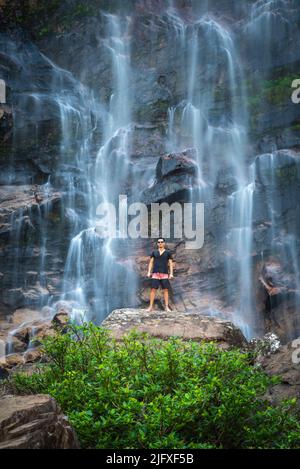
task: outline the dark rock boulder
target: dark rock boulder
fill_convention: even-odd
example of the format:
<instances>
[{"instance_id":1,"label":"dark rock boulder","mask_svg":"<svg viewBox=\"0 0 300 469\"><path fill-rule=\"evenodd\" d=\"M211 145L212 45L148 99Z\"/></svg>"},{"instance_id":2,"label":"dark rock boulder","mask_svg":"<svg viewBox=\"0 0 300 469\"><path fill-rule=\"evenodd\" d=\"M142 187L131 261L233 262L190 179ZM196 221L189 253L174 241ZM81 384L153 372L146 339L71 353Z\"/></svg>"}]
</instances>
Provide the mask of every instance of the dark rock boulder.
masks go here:
<instances>
[{"instance_id":1,"label":"dark rock boulder","mask_svg":"<svg viewBox=\"0 0 300 469\"><path fill-rule=\"evenodd\" d=\"M68 421L67 417L62 414L61 410L53 398L49 396L40 394L41 395L21 396L4 396L0 401L0 449L76 449L80 447L75 433Z\"/></svg>"},{"instance_id":2,"label":"dark rock boulder","mask_svg":"<svg viewBox=\"0 0 300 469\"><path fill-rule=\"evenodd\" d=\"M53 317L52 322L53 326L58 330L62 332L67 331L68 327L68 325L70 322L70 317L68 312L62 310Z\"/></svg>"},{"instance_id":3,"label":"dark rock boulder","mask_svg":"<svg viewBox=\"0 0 300 469\"><path fill-rule=\"evenodd\" d=\"M196 156L196 149L188 149L181 152L175 153L171 153L160 158L156 168L156 176L158 180L162 180L167 177L177 173L186 173L195 174L197 173Z\"/></svg>"},{"instance_id":4,"label":"dark rock boulder","mask_svg":"<svg viewBox=\"0 0 300 469\"><path fill-rule=\"evenodd\" d=\"M193 186L194 177L189 174L179 174L170 176L166 181L162 182L158 182L151 187L145 190L142 195L142 202L148 205L152 203L162 202L164 201L169 203L181 201L181 202L188 201L190 197L190 191Z\"/></svg>"},{"instance_id":5,"label":"dark rock boulder","mask_svg":"<svg viewBox=\"0 0 300 469\"><path fill-rule=\"evenodd\" d=\"M174 201L187 201L190 197L190 192L192 188L196 187L197 177L196 151L193 149L189 149L182 152L172 153L161 157L158 162L156 168L156 179L153 185L143 191L141 199L143 203L149 204L153 202L158 202L165 201L170 203Z\"/></svg>"}]
</instances>

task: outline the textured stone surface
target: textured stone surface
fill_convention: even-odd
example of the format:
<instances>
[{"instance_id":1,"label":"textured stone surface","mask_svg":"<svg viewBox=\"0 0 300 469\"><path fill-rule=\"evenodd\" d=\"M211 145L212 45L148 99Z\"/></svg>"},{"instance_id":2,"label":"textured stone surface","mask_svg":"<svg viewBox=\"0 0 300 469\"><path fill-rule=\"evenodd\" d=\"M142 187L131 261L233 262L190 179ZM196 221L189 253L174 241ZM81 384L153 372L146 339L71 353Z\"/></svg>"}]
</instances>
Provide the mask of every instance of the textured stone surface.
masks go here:
<instances>
[{"instance_id":1,"label":"textured stone surface","mask_svg":"<svg viewBox=\"0 0 300 469\"><path fill-rule=\"evenodd\" d=\"M101 325L112 331L114 337L119 339L126 333L133 329L143 332L147 332L152 336L164 339L175 336L188 340L203 341L214 341L226 348L229 346L241 346L245 345L246 341L241 331L228 321L223 320L212 317L206 317L196 313L192 314L184 313L158 311L148 312L146 310L132 309L120 309L112 312Z\"/></svg>"},{"instance_id":2,"label":"textured stone surface","mask_svg":"<svg viewBox=\"0 0 300 469\"><path fill-rule=\"evenodd\" d=\"M141 199L144 203L149 204L155 202L169 201L170 203L176 201L188 201L190 196L190 190L197 185L197 176L196 153L195 149L188 149L181 152L167 154L162 156L161 156L156 166L156 179L153 185L143 191Z\"/></svg>"},{"instance_id":3,"label":"textured stone surface","mask_svg":"<svg viewBox=\"0 0 300 469\"><path fill-rule=\"evenodd\" d=\"M163 179L163 178L167 177L173 173L179 173L181 172L194 174L197 172L196 157L196 153L195 149L189 149L182 152L172 153L165 155L160 158L156 168L156 175L159 181Z\"/></svg>"},{"instance_id":4,"label":"textured stone surface","mask_svg":"<svg viewBox=\"0 0 300 469\"><path fill-rule=\"evenodd\" d=\"M297 406L300 410L300 355L299 351L300 349L299 345L300 341L293 346L293 342L292 342L280 347L278 351L270 355L260 358L258 361L266 373L270 376L279 375L282 382L271 387L267 395L270 400L275 404L284 399L297 398ZM293 360L299 362L294 364Z\"/></svg>"},{"instance_id":5,"label":"textured stone surface","mask_svg":"<svg viewBox=\"0 0 300 469\"><path fill-rule=\"evenodd\" d=\"M56 303L57 314L52 308L43 308L42 312L37 310L23 309L17 310L10 318L10 322L0 321L0 339L6 346L6 355L0 356L0 379L6 378L8 374L17 370L22 370L26 368L27 371L35 368L35 364L46 361L47 357L43 353L40 347L41 340L54 335L58 332L65 333L70 319L69 313L67 311L68 303L62 301ZM5 350L0 350L3 355Z\"/></svg>"},{"instance_id":6,"label":"textured stone surface","mask_svg":"<svg viewBox=\"0 0 300 469\"><path fill-rule=\"evenodd\" d=\"M67 419L63 414L53 398L46 395L33 395L31 396L4 396L0 401L0 449L74 449L79 448L77 438Z\"/></svg>"},{"instance_id":7,"label":"textured stone surface","mask_svg":"<svg viewBox=\"0 0 300 469\"><path fill-rule=\"evenodd\" d=\"M299 294L296 275L293 270L292 265L288 265L281 260L273 256L267 258L257 265L257 274L258 280L255 294L257 302L257 308L264 320L265 324L265 330L269 332L274 332L280 339L283 344L298 336L300 332L300 309Z\"/></svg>"}]
</instances>

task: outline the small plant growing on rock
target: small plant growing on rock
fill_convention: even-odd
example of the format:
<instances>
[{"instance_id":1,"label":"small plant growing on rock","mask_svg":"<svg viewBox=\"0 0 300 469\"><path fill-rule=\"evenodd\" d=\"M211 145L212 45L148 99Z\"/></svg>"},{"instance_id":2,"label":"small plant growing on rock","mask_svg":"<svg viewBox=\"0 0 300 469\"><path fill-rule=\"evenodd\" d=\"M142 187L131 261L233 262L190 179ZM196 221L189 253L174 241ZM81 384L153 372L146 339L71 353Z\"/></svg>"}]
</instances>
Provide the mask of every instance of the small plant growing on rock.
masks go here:
<instances>
[{"instance_id":1,"label":"small plant growing on rock","mask_svg":"<svg viewBox=\"0 0 300 469\"><path fill-rule=\"evenodd\" d=\"M274 353L279 349L280 345L280 340L276 334L274 333L266 333L263 338L255 338L250 341L250 348L257 357L262 356L268 356Z\"/></svg>"}]
</instances>

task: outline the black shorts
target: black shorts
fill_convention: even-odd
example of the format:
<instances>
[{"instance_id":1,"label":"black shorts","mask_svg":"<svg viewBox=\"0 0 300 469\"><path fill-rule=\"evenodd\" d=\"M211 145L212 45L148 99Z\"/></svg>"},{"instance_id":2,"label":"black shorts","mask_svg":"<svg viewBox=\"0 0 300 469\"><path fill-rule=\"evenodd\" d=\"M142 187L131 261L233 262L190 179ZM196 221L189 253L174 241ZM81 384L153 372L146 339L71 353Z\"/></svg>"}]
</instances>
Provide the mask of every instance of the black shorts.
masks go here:
<instances>
[{"instance_id":1,"label":"black shorts","mask_svg":"<svg viewBox=\"0 0 300 469\"><path fill-rule=\"evenodd\" d=\"M158 279L152 278L151 281L151 288L157 289L161 286L162 289L168 289L170 288L170 284L169 279Z\"/></svg>"}]
</instances>

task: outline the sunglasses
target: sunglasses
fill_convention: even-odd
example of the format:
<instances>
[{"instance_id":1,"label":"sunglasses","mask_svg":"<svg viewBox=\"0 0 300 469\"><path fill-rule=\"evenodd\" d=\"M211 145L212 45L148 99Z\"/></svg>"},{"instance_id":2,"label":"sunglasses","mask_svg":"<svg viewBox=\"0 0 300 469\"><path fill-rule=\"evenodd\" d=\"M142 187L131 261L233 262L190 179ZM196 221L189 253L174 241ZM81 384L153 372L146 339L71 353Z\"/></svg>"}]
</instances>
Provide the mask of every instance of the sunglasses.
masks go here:
<instances>
[{"instance_id":1,"label":"sunglasses","mask_svg":"<svg viewBox=\"0 0 300 469\"><path fill-rule=\"evenodd\" d=\"M159 241L156 243L160 244L164 244L164 241Z\"/></svg>"}]
</instances>

